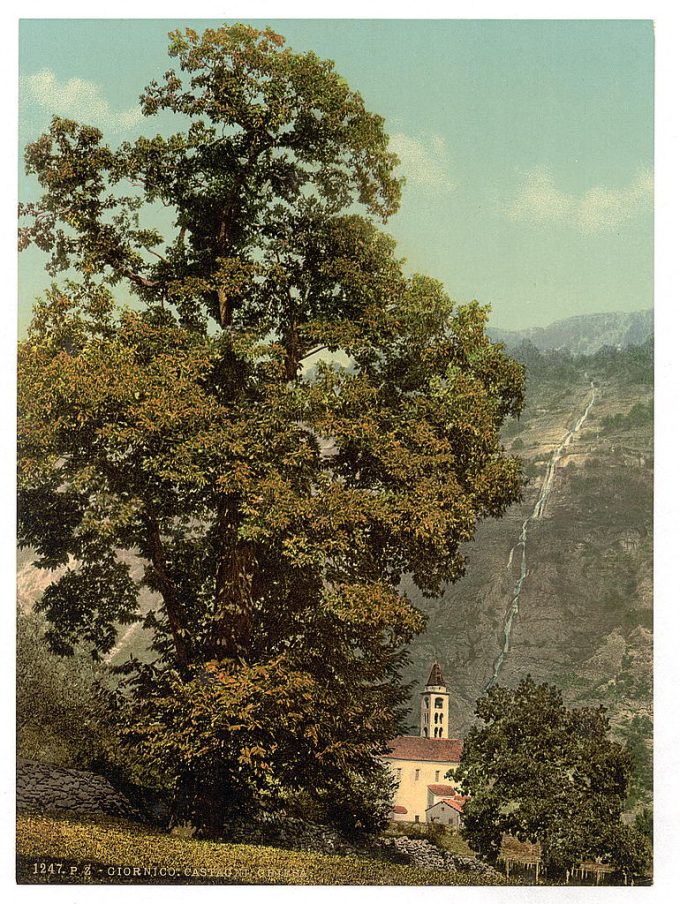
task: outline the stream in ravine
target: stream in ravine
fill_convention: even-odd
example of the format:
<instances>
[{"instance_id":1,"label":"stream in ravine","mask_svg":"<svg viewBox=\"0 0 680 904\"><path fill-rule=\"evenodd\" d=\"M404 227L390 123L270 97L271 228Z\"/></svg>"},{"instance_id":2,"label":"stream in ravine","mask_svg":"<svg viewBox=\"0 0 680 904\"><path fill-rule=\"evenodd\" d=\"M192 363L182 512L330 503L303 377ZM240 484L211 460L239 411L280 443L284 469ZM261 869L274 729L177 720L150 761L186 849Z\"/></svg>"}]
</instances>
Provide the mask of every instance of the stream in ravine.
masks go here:
<instances>
[{"instance_id":1,"label":"stream in ravine","mask_svg":"<svg viewBox=\"0 0 680 904\"><path fill-rule=\"evenodd\" d=\"M495 684L510 648L513 626L515 619L519 612L520 600L523 585L528 573L527 556L527 533L529 524L542 519L548 499L553 487L555 471L558 463L574 436L581 428L589 414L595 399L596 389L591 381L591 395L586 408L574 427L568 431L553 451L547 466L538 498L530 515L524 520L518 540L510 552L507 568L512 569L514 557L518 551L521 555L519 576L514 585L512 601L506 612L503 633L503 645L494 663L492 675L484 687L486 691Z\"/></svg>"}]
</instances>

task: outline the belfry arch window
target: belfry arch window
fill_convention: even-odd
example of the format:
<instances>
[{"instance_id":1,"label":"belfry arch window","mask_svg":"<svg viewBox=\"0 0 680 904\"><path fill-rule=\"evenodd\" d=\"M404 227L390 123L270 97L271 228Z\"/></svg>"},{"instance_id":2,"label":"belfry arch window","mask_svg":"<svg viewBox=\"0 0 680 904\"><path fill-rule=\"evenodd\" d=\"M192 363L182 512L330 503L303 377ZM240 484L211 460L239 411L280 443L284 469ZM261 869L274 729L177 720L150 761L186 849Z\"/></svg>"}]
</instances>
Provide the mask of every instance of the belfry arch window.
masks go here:
<instances>
[{"instance_id":1,"label":"belfry arch window","mask_svg":"<svg viewBox=\"0 0 680 904\"><path fill-rule=\"evenodd\" d=\"M439 709L443 708L443 698L441 697L437 697L435 698L435 702L434 704L435 708Z\"/></svg>"}]
</instances>

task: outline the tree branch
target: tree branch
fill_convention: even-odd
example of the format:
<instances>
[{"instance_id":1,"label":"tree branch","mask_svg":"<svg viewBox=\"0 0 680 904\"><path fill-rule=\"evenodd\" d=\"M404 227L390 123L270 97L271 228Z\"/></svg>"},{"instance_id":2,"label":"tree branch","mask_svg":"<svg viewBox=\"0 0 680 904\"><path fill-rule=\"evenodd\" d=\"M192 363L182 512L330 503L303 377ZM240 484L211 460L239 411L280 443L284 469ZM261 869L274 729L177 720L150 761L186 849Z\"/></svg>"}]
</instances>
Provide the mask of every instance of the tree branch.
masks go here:
<instances>
[{"instance_id":1,"label":"tree branch","mask_svg":"<svg viewBox=\"0 0 680 904\"><path fill-rule=\"evenodd\" d=\"M307 358L312 356L325 349L328 349L328 345L322 344L302 355L299 359L299 361L305 360Z\"/></svg>"},{"instance_id":2,"label":"tree branch","mask_svg":"<svg viewBox=\"0 0 680 904\"><path fill-rule=\"evenodd\" d=\"M127 268L122 270L122 274L132 281L134 283L142 286L146 288L157 288L162 284L157 280L152 280L142 276Z\"/></svg>"}]
</instances>

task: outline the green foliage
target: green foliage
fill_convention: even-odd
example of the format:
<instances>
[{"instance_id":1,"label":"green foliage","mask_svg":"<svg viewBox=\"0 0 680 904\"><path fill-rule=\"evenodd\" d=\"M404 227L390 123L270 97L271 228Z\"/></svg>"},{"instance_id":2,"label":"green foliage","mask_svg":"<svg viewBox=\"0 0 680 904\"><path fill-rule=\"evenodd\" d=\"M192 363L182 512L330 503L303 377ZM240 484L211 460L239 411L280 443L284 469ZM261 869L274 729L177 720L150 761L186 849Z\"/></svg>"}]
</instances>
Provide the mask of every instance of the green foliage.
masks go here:
<instances>
[{"instance_id":1,"label":"green foliage","mask_svg":"<svg viewBox=\"0 0 680 904\"><path fill-rule=\"evenodd\" d=\"M369 688L358 698L342 695L337 687L330 688L307 670L301 670L292 656L255 664L209 663L186 676L149 666L135 676L136 695L122 702L117 717L123 741L161 785L180 786L184 777L191 774L191 784L183 786L183 798L175 819L199 824L214 814L218 819L227 806L243 817L254 813L258 808L287 806L295 795L305 792L314 802L313 812L318 822L330 821L349 834L375 832L388 820L394 788L388 769L362 737L362 726L374 719L373 732L384 734L392 728L393 713L376 711L385 697L380 691ZM222 826L216 823L211 827L217 834Z\"/></svg>"},{"instance_id":2,"label":"green foliage","mask_svg":"<svg viewBox=\"0 0 680 904\"><path fill-rule=\"evenodd\" d=\"M45 621L37 615L18 613L17 624L16 690L18 756L76 768L90 768L107 756L112 739L107 729L100 688L106 676L101 668L81 649L68 659L55 655L50 651L45 638Z\"/></svg>"},{"instance_id":3,"label":"green foliage","mask_svg":"<svg viewBox=\"0 0 680 904\"><path fill-rule=\"evenodd\" d=\"M648 807L644 807L641 811L636 814L635 821L635 827L640 834L647 838L650 845L651 846L653 842L653 813L652 809Z\"/></svg>"},{"instance_id":4,"label":"green foliage","mask_svg":"<svg viewBox=\"0 0 680 904\"><path fill-rule=\"evenodd\" d=\"M204 884L213 880L215 884L334 885L480 885L505 884L501 877L494 880L475 874L442 872L389 863L383 860L282 850L277 848L196 841L172 837L142 826L111 818L83 819L23 814L18 817L17 848L19 859L18 882L39 882L32 870L35 861L51 861L79 865L89 864L96 882L106 881L107 867L114 867L114 882L121 883L115 868L140 869L134 884L145 882L167 884L169 878L163 878L162 869L184 884ZM59 882L59 876L51 875L50 882ZM94 869L102 867L101 877Z\"/></svg>"},{"instance_id":5,"label":"green foliage","mask_svg":"<svg viewBox=\"0 0 680 904\"><path fill-rule=\"evenodd\" d=\"M504 454L498 435L505 418L522 409L523 372L485 333L486 311L475 303L456 308L436 280L403 274L392 240L375 225L396 210L400 191L381 118L369 112L327 61L293 53L274 32L234 26L172 34L171 54L180 64L141 96L144 115L176 113L184 132L109 148L95 129L60 119L26 151L27 167L45 191L39 203L23 206L22 244L33 242L49 254L52 272L72 267L81 281L54 288L41 303L19 357L19 539L37 550L42 568L67 567L42 597L53 648L65 654L84 641L100 656L115 644L115 625L134 620L141 587L155 591L163 603L145 617L158 659L148 667L132 662L116 710L122 737L157 780L174 782L192 815L218 831L227 809L297 789L304 780L341 825L374 825L360 802L370 784L382 800L386 781L377 757L401 726L405 694L399 683L406 645L423 626L423 616L397 588L406 571L424 594L434 595L464 572L459 544L472 538L480 517L501 515L520 495L520 462ZM173 211L174 227L166 238L139 227L143 209L161 202ZM141 309L116 310L107 285L124 282ZM120 550L134 551L145 564L141 578L134 577ZM338 370L327 358L339 350L353 366ZM328 353L305 375L304 361L321 348Z\"/></svg>"},{"instance_id":6,"label":"green foliage","mask_svg":"<svg viewBox=\"0 0 680 904\"><path fill-rule=\"evenodd\" d=\"M559 876L583 859L602 858L630 876L644 874L650 856L643 838L620 821L632 769L631 757L627 749L607 738L609 726L603 708L566 709L559 690L546 684L537 685L527 676L515 690L496 686L477 702L476 714L483 724L474 726L468 733L457 778L471 798L464 807L463 836L473 848L492 860L498 856L503 834L510 834L522 841L541 842L543 861L550 875Z\"/></svg>"},{"instance_id":7,"label":"green foliage","mask_svg":"<svg viewBox=\"0 0 680 904\"><path fill-rule=\"evenodd\" d=\"M652 426L654 417L653 402L636 402L626 414L609 415L602 418L600 422L601 430L606 433L611 433L624 430L634 429L646 426Z\"/></svg>"},{"instance_id":8,"label":"green foliage","mask_svg":"<svg viewBox=\"0 0 680 904\"><path fill-rule=\"evenodd\" d=\"M583 356L582 361L592 367L592 372L602 378L610 378L614 376L620 376L629 384L653 385L654 379L654 357L653 338L650 337L645 343L620 349L605 346L592 356L587 357Z\"/></svg>"},{"instance_id":9,"label":"green foliage","mask_svg":"<svg viewBox=\"0 0 680 904\"><path fill-rule=\"evenodd\" d=\"M652 721L648 716L635 715L626 721L621 733L633 758L634 771L629 791L632 801L651 801L653 786L653 767L652 750L653 728Z\"/></svg>"},{"instance_id":10,"label":"green foliage","mask_svg":"<svg viewBox=\"0 0 680 904\"><path fill-rule=\"evenodd\" d=\"M606 346L591 355L575 355L564 349L554 349L541 351L529 340L524 340L517 346L512 349L512 355L526 369L528 389L532 392L539 384L543 387L574 384L580 380L585 369L593 380L617 378L628 384L652 385L654 369L652 338L640 345L632 345L622 349Z\"/></svg>"},{"instance_id":11,"label":"green foliage","mask_svg":"<svg viewBox=\"0 0 680 904\"><path fill-rule=\"evenodd\" d=\"M529 387L539 383L558 386L567 383L574 382L578 377L578 369L570 352L565 350L547 350L542 352L529 340L525 339L516 347L512 349L512 356L525 367L527 375L527 380Z\"/></svg>"}]
</instances>

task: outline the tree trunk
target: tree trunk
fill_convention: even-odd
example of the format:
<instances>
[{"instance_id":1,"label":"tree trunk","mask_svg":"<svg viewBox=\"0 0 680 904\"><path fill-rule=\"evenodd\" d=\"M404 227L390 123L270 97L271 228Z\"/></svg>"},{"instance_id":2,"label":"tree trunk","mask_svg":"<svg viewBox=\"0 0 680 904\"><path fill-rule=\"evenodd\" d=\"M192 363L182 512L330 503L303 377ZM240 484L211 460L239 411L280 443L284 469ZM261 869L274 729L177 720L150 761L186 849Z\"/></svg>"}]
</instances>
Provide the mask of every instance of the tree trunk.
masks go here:
<instances>
[{"instance_id":1,"label":"tree trunk","mask_svg":"<svg viewBox=\"0 0 680 904\"><path fill-rule=\"evenodd\" d=\"M302 350L297 329L297 324L294 319L291 324L285 344L286 349L285 370L286 381L290 382L297 377L299 365L302 357Z\"/></svg>"},{"instance_id":2,"label":"tree trunk","mask_svg":"<svg viewBox=\"0 0 680 904\"><path fill-rule=\"evenodd\" d=\"M171 827L173 834L215 839L223 837L229 812L234 801L229 795L226 777L222 776L214 769L211 773L206 772L186 773L180 780L175 797Z\"/></svg>"},{"instance_id":3,"label":"tree trunk","mask_svg":"<svg viewBox=\"0 0 680 904\"><path fill-rule=\"evenodd\" d=\"M252 622L253 594L253 584L256 568L255 554L252 545L237 540L237 501L232 497L220 506L217 523L219 551L216 581L214 624L210 645L211 653L217 658L236 658L248 649Z\"/></svg>"},{"instance_id":4,"label":"tree trunk","mask_svg":"<svg viewBox=\"0 0 680 904\"><path fill-rule=\"evenodd\" d=\"M183 603L180 598L176 587L168 571L166 558L158 525L151 516L147 515L145 519L147 527L147 556L151 561L158 586L162 596L173 640L177 662L181 669L186 669L190 662L190 652L186 628L186 621Z\"/></svg>"}]
</instances>

